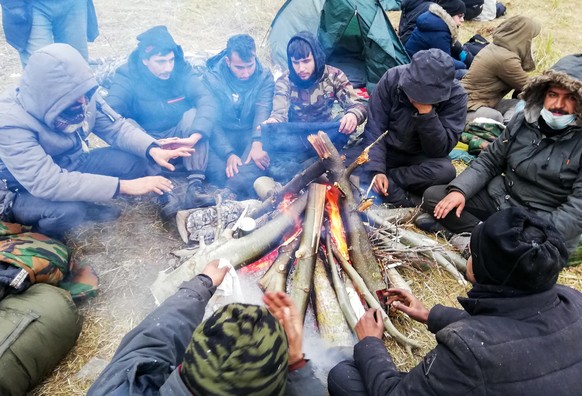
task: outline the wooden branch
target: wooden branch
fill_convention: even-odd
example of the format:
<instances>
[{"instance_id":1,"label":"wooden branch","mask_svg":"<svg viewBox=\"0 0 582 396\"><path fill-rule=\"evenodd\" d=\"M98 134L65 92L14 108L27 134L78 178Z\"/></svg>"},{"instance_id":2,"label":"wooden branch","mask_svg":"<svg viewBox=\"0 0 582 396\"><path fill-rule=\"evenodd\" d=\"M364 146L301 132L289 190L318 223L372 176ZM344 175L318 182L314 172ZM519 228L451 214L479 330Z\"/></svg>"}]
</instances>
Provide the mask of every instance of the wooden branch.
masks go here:
<instances>
[{"instance_id":1,"label":"wooden branch","mask_svg":"<svg viewBox=\"0 0 582 396\"><path fill-rule=\"evenodd\" d=\"M301 241L298 249L295 254L297 259L295 271L293 272L292 285L290 296L297 308L303 322L312 285L314 268L318 249L325 204L326 186L312 182L309 187L308 200L305 212Z\"/></svg>"},{"instance_id":2,"label":"wooden branch","mask_svg":"<svg viewBox=\"0 0 582 396\"><path fill-rule=\"evenodd\" d=\"M319 132L317 136L318 144L324 144L331 155L326 159L321 159L328 172L328 178L339 188L343 195L340 199L340 206L342 217L346 231L348 240L350 259L358 273L362 276L368 289L374 292L385 288L380 271L377 260L375 256L365 228L357 210L358 206L351 189L351 184L342 160L337 150L325 132Z\"/></svg>"},{"instance_id":3,"label":"wooden branch","mask_svg":"<svg viewBox=\"0 0 582 396\"><path fill-rule=\"evenodd\" d=\"M259 285L264 292L272 292L281 291L285 292L286 281L289 267L295 259L295 252L298 248L300 239L296 236L291 242L281 247L279 254L271 266L259 281Z\"/></svg>"},{"instance_id":4,"label":"wooden branch","mask_svg":"<svg viewBox=\"0 0 582 396\"><path fill-rule=\"evenodd\" d=\"M365 284L363 279L351 265L343 258L335 248L333 250L334 255L340 263L343 269L348 275L358 290L372 309L379 309L382 313L383 321L386 332L402 345L408 348L411 347L420 348L420 344L417 342L408 338L396 329L388 316L379 303L376 296L372 294Z\"/></svg>"},{"instance_id":5,"label":"wooden branch","mask_svg":"<svg viewBox=\"0 0 582 396\"><path fill-rule=\"evenodd\" d=\"M318 255L316 260L313 283L314 281L316 317L321 337L332 346L351 346L354 344L352 334L349 328L333 288L330 283L324 263Z\"/></svg>"},{"instance_id":6,"label":"wooden branch","mask_svg":"<svg viewBox=\"0 0 582 396\"><path fill-rule=\"evenodd\" d=\"M369 153L370 149L384 138L388 133L388 131L386 131L381 135L377 139L364 149L360 155L347 167L346 171L348 179L353 172L356 168L368 162L369 160Z\"/></svg>"},{"instance_id":7,"label":"wooden branch","mask_svg":"<svg viewBox=\"0 0 582 396\"><path fill-rule=\"evenodd\" d=\"M192 257L175 270L168 274L161 273L150 288L157 303L161 303L168 297L175 293L182 282L189 280L202 271L208 262L215 259L223 258L228 259L235 268L239 268L258 259L282 242L282 238L296 226L306 206L307 196L304 195L295 200L292 204L270 221L247 236L237 239L231 239L224 243L214 244L198 250L197 254Z\"/></svg>"},{"instance_id":8,"label":"wooden branch","mask_svg":"<svg viewBox=\"0 0 582 396\"><path fill-rule=\"evenodd\" d=\"M347 322L355 335L355 326L358 320L349 300L349 298L344 283L341 278L339 272L338 265L335 260L332 250L332 244L330 232L326 232L326 248L327 260L330 267L332 282L340 307Z\"/></svg>"}]
</instances>

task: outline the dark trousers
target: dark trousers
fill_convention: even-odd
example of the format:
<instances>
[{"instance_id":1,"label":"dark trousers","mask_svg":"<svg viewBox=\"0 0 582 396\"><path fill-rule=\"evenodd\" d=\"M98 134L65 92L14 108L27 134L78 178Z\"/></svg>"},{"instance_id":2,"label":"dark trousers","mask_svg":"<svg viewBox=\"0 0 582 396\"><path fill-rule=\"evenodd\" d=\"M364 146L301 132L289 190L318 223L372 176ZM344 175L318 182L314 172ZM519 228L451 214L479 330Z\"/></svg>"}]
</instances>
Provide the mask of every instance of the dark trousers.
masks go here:
<instances>
[{"instance_id":1,"label":"dark trousers","mask_svg":"<svg viewBox=\"0 0 582 396\"><path fill-rule=\"evenodd\" d=\"M226 161L221 158L211 149L208 158L208 165L206 173L207 181L221 187L226 187L235 193L238 199L256 198L253 187L253 183L257 178L266 174L266 172L259 169L252 160L248 165L244 163L249 153L238 154L244 165L238 167L238 173L231 178L227 178L226 173Z\"/></svg>"},{"instance_id":2,"label":"dark trousers","mask_svg":"<svg viewBox=\"0 0 582 396\"><path fill-rule=\"evenodd\" d=\"M345 360L336 365L328 374L328 391L331 396L365 396L369 395L362 377L354 360Z\"/></svg>"},{"instance_id":3,"label":"dark trousers","mask_svg":"<svg viewBox=\"0 0 582 396\"><path fill-rule=\"evenodd\" d=\"M17 194L12 207L11 212L15 221L21 224L33 226L33 231L61 239L66 232L87 220L87 209L91 204L87 202L62 201L58 202L36 197L21 189ZM77 166L68 170L73 171L111 176L129 180L155 173L156 167L149 165L147 159L142 159L130 153L111 148L104 148L91 151L83 156Z\"/></svg>"},{"instance_id":4,"label":"dark trousers","mask_svg":"<svg viewBox=\"0 0 582 396\"><path fill-rule=\"evenodd\" d=\"M485 189L483 189L466 201L464 209L459 217L456 216L454 208L444 219L439 220L441 224L454 233L471 232L476 225L485 220L490 216L497 211L497 206ZM436 206L448 193L445 185L437 185L427 189L423 196L423 202L422 209L428 213L433 214Z\"/></svg>"}]
</instances>

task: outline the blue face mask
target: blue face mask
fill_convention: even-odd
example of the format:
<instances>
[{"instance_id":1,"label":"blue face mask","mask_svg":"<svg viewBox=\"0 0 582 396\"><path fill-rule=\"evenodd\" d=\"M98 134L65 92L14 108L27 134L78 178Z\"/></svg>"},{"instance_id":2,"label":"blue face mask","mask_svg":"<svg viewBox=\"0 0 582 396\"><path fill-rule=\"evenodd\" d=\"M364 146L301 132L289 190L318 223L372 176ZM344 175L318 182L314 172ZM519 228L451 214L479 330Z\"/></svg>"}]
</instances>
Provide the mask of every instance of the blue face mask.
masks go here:
<instances>
[{"instance_id":1,"label":"blue face mask","mask_svg":"<svg viewBox=\"0 0 582 396\"><path fill-rule=\"evenodd\" d=\"M549 127L555 130L560 130L566 128L570 124L576 119L576 114L562 115L558 116L549 111L545 108L543 108L540 113L540 114Z\"/></svg>"}]
</instances>

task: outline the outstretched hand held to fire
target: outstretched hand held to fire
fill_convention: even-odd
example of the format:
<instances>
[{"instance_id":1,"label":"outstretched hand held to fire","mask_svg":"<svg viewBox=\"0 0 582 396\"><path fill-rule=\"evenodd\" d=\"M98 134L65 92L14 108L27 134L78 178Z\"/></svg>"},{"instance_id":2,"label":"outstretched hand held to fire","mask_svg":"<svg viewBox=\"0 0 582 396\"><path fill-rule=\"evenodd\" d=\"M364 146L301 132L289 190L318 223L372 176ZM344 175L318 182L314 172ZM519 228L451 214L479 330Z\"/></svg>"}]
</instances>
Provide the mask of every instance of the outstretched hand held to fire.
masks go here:
<instances>
[{"instance_id":1,"label":"outstretched hand held to fire","mask_svg":"<svg viewBox=\"0 0 582 396\"><path fill-rule=\"evenodd\" d=\"M283 327L287 336L289 347L289 366L293 365L303 359L302 343L303 335L303 324L300 316L293 302L289 296L282 292L268 292L263 296L263 300L271 314L279 320Z\"/></svg>"},{"instance_id":2,"label":"outstretched hand held to fire","mask_svg":"<svg viewBox=\"0 0 582 396\"><path fill-rule=\"evenodd\" d=\"M267 152L263 150L262 143L257 141L252 143L251 149L247 158L244 164L249 164L252 160L258 168L262 170L266 170L270 164L270 158Z\"/></svg>"},{"instance_id":3,"label":"outstretched hand held to fire","mask_svg":"<svg viewBox=\"0 0 582 396\"><path fill-rule=\"evenodd\" d=\"M383 320L382 313L380 309L368 309L366 312L359 320L356 324L355 327L356 334L359 340L362 340L367 337L373 337L377 338L382 339L384 331L384 325Z\"/></svg>"},{"instance_id":4,"label":"outstretched hand held to fire","mask_svg":"<svg viewBox=\"0 0 582 396\"><path fill-rule=\"evenodd\" d=\"M380 194L387 197L388 193L389 181L387 176L384 174L380 174L380 173L375 175L373 182L373 190L378 194Z\"/></svg>"},{"instance_id":5,"label":"outstretched hand held to fire","mask_svg":"<svg viewBox=\"0 0 582 396\"><path fill-rule=\"evenodd\" d=\"M406 314L411 318L421 323L426 324L428 320L429 310L411 293L403 289L391 288L385 292L385 296L387 296L387 304L400 311Z\"/></svg>"},{"instance_id":6,"label":"outstretched hand held to fire","mask_svg":"<svg viewBox=\"0 0 582 396\"><path fill-rule=\"evenodd\" d=\"M149 154L154 161L159 165L171 171L175 171L175 167L169 161L176 158L181 157L186 157L191 156L191 154L194 150L193 148L185 147L181 147L171 150L158 147L153 147L149 150Z\"/></svg>"},{"instance_id":7,"label":"outstretched hand held to fire","mask_svg":"<svg viewBox=\"0 0 582 396\"><path fill-rule=\"evenodd\" d=\"M457 191L452 191L443 198L436 206L434 212L434 217L437 219L442 219L448 215L450 211L456 208L455 215L459 218L465 206L466 200L465 196L461 192Z\"/></svg>"},{"instance_id":8,"label":"outstretched hand held to fire","mask_svg":"<svg viewBox=\"0 0 582 396\"><path fill-rule=\"evenodd\" d=\"M356 130L358 124L357 117L352 113L346 113L340 120L339 132L343 134L348 134L348 135L352 133Z\"/></svg>"}]
</instances>

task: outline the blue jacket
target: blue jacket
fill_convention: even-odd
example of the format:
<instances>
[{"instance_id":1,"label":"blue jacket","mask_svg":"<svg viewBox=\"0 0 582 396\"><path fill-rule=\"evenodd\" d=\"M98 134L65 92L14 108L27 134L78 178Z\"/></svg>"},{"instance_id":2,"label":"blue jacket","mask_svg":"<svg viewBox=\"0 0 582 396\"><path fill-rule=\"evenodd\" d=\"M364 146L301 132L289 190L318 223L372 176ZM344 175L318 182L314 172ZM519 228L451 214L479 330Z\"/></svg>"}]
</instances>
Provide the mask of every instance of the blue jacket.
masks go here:
<instances>
[{"instance_id":1,"label":"blue jacket","mask_svg":"<svg viewBox=\"0 0 582 396\"><path fill-rule=\"evenodd\" d=\"M452 20L452 17L436 4L431 4L427 11L416 18L416 27L405 44L405 48L411 57L418 51L434 48L440 49L451 56L451 49L457 38L457 28ZM460 60L453 58L455 65L455 69L467 69L465 63Z\"/></svg>"}]
</instances>

